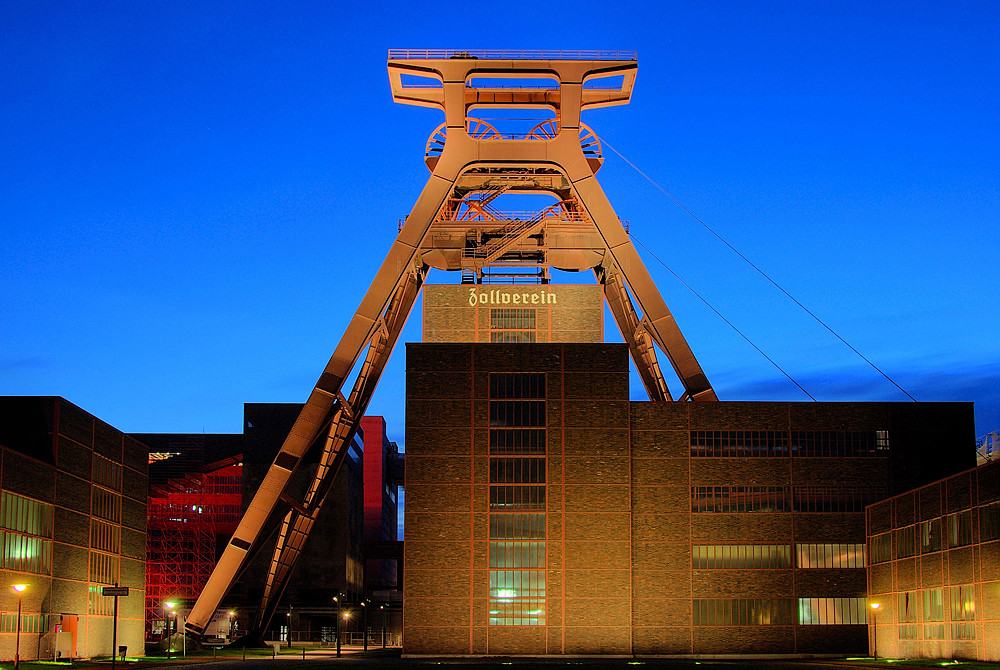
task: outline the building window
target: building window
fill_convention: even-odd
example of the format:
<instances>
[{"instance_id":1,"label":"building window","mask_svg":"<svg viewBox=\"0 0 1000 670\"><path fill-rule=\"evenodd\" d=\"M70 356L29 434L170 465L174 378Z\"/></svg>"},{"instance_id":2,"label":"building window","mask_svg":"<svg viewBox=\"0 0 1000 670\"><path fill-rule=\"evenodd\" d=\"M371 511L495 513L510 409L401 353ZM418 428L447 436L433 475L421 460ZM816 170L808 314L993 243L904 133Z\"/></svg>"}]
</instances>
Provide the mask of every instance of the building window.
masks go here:
<instances>
[{"instance_id":1,"label":"building window","mask_svg":"<svg viewBox=\"0 0 1000 670\"><path fill-rule=\"evenodd\" d=\"M536 343L536 331L497 331L495 330L490 332L491 343L511 344L530 343Z\"/></svg>"},{"instance_id":2,"label":"building window","mask_svg":"<svg viewBox=\"0 0 1000 670\"><path fill-rule=\"evenodd\" d=\"M118 583L119 579L119 573L120 557L116 555L101 553L102 552L90 551L90 581L109 585Z\"/></svg>"},{"instance_id":3,"label":"building window","mask_svg":"<svg viewBox=\"0 0 1000 670\"><path fill-rule=\"evenodd\" d=\"M692 568L697 569L778 569L791 567L791 545L748 544L750 545L693 545L692 550Z\"/></svg>"},{"instance_id":4,"label":"building window","mask_svg":"<svg viewBox=\"0 0 1000 670\"><path fill-rule=\"evenodd\" d=\"M788 512L789 510L789 487L773 486L699 486L691 488L691 498L692 512L701 513Z\"/></svg>"},{"instance_id":5,"label":"building window","mask_svg":"<svg viewBox=\"0 0 1000 670\"><path fill-rule=\"evenodd\" d=\"M922 591L923 610L923 621L927 622L932 621L944 621L944 615L943 590L940 588L935 589L930 589Z\"/></svg>"},{"instance_id":6,"label":"building window","mask_svg":"<svg viewBox=\"0 0 1000 670\"><path fill-rule=\"evenodd\" d=\"M40 614L31 614L23 613L21 619L21 633L45 633L48 629L47 624L48 616ZM17 633L17 612L9 613L5 612L0 615L0 633Z\"/></svg>"},{"instance_id":7,"label":"building window","mask_svg":"<svg viewBox=\"0 0 1000 670\"><path fill-rule=\"evenodd\" d=\"M897 594L897 619L899 623L914 623L918 621L918 612L919 604L917 598L917 593L914 591L902 592Z\"/></svg>"},{"instance_id":8,"label":"building window","mask_svg":"<svg viewBox=\"0 0 1000 670\"><path fill-rule=\"evenodd\" d=\"M502 330L521 330L530 329L532 330L536 328L536 310L532 309L490 309L491 323L491 329Z\"/></svg>"},{"instance_id":9,"label":"building window","mask_svg":"<svg viewBox=\"0 0 1000 670\"><path fill-rule=\"evenodd\" d=\"M839 568L848 569L865 567L865 544L796 544L797 567L805 569L816 568Z\"/></svg>"},{"instance_id":10,"label":"building window","mask_svg":"<svg viewBox=\"0 0 1000 670\"><path fill-rule=\"evenodd\" d=\"M957 547L971 544L972 540L972 513L970 509L947 516L948 544L949 547Z\"/></svg>"},{"instance_id":11,"label":"building window","mask_svg":"<svg viewBox=\"0 0 1000 670\"><path fill-rule=\"evenodd\" d=\"M907 624L898 626L898 636L900 640L919 640L919 634L920 626L916 624Z\"/></svg>"},{"instance_id":12,"label":"building window","mask_svg":"<svg viewBox=\"0 0 1000 670\"><path fill-rule=\"evenodd\" d=\"M52 538L53 505L23 497L3 490L0 496L0 527L10 530L36 536Z\"/></svg>"},{"instance_id":13,"label":"building window","mask_svg":"<svg viewBox=\"0 0 1000 670\"><path fill-rule=\"evenodd\" d=\"M490 415L489 624L500 626L546 625L545 595L546 546L545 541L545 374L494 373L490 375ZM496 312L516 312L525 310L492 310Z\"/></svg>"},{"instance_id":14,"label":"building window","mask_svg":"<svg viewBox=\"0 0 1000 670\"><path fill-rule=\"evenodd\" d=\"M886 488L877 486L799 486L793 488L793 511L810 513L814 512L859 513L864 511L865 506L884 498L886 494Z\"/></svg>"},{"instance_id":15,"label":"building window","mask_svg":"<svg viewBox=\"0 0 1000 670\"><path fill-rule=\"evenodd\" d=\"M88 588L88 614L112 616L114 613L114 596L102 596L102 586L90 585Z\"/></svg>"},{"instance_id":16,"label":"building window","mask_svg":"<svg viewBox=\"0 0 1000 670\"><path fill-rule=\"evenodd\" d=\"M791 454L795 456L816 457L867 457L884 456L888 454L889 442L888 431L791 431Z\"/></svg>"},{"instance_id":17,"label":"building window","mask_svg":"<svg viewBox=\"0 0 1000 670\"><path fill-rule=\"evenodd\" d=\"M950 590L951 599L951 621L971 621L975 620L975 608L974 589L972 584L966 585L953 586Z\"/></svg>"},{"instance_id":18,"label":"building window","mask_svg":"<svg viewBox=\"0 0 1000 670\"><path fill-rule=\"evenodd\" d=\"M98 454L94 454L93 458L92 475L93 482L114 490L120 491L122 487L122 465Z\"/></svg>"},{"instance_id":19,"label":"building window","mask_svg":"<svg viewBox=\"0 0 1000 670\"><path fill-rule=\"evenodd\" d=\"M47 575L51 573L52 561L52 540L6 531L0 531L0 545L2 545L2 569L13 571Z\"/></svg>"},{"instance_id":20,"label":"building window","mask_svg":"<svg viewBox=\"0 0 1000 670\"><path fill-rule=\"evenodd\" d=\"M692 457L755 457L788 456L788 433L784 431L690 431L690 452Z\"/></svg>"},{"instance_id":21,"label":"building window","mask_svg":"<svg viewBox=\"0 0 1000 670\"><path fill-rule=\"evenodd\" d=\"M120 553L121 527L92 517L91 524L91 548L116 554Z\"/></svg>"},{"instance_id":22,"label":"building window","mask_svg":"<svg viewBox=\"0 0 1000 670\"><path fill-rule=\"evenodd\" d=\"M920 538L920 553L929 553L941 550L941 519L939 518L923 522L919 524Z\"/></svg>"},{"instance_id":23,"label":"building window","mask_svg":"<svg viewBox=\"0 0 1000 670\"><path fill-rule=\"evenodd\" d=\"M981 542L992 541L1000 538L1000 500L983 506L979 509L980 537Z\"/></svg>"},{"instance_id":24,"label":"building window","mask_svg":"<svg viewBox=\"0 0 1000 670\"><path fill-rule=\"evenodd\" d=\"M942 624L926 624L923 626L924 632L924 640L941 640L945 639L945 624L941 623Z\"/></svg>"},{"instance_id":25,"label":"building window","mask_svg":"<svg viewBox=\"0 0 1000 670\"><path fill-rule=\"evenodd\" d=\"M871 564L875 564L890 561L892 557L891 550L892 546L891 541L892 535L890 531L871 537L870 542L869 560Z\"/></svg>"},{"instance_id":26,"label":"building window","mask_svg":"<svg viewBox=\"0 0 1000 670\"><path fill-rule=\"evenodd\" d=\"M693 621L695 626L738 626L761 625L790 625L794 624L791 599L723 599L693 599Z\"/></svg>"},{"instance_id":27,"label":"building window","mask_svg":"<svg viewBox=\"0 0 1000 670\"><path fill-rule=\"evenodd\" d=\"M96 486L92 487L92 515L102 519L116 523L120 523L121 519L121 495Z\"/></svg>"},{"instance_id":28,"label":"building window","mask_svg":"<svg viewBox=\"0 0 1000 670\"><path fill-rule=\"evenodd\" d=\"M896 556L898 558L904 558L916 555L916 526L912 525L894 531Z\"/></svg>"},{"instance_id":29,"label":"building window","mask_svg":"<svg viewBox=\"0 0 1000 670\"><path fill-rule=\"evenodd\" d=\"M799 625L854 625L866 623L866 600L862 598L799 598Z\"/></svg>"}]
</instances>

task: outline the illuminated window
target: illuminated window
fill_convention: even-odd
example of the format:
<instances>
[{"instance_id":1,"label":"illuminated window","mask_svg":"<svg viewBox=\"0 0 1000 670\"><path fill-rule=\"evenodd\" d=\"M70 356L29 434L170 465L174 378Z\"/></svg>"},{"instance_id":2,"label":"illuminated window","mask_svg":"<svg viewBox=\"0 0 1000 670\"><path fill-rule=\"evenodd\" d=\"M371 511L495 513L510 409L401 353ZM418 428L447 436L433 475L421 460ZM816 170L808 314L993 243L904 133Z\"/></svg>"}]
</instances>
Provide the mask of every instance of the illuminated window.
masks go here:
<instances>
[{"instance_id":1,"label":"illuminated window","mask_svg":"<svg viewBox=\"0 0 1000 670\"><path fill-rule=\"evenodd\" d=\"M48 539L28 536L23 534L6 531L0 531L0 545L2 545L2 568L8 570L38 574L50 574L52 565L52 541Z\"/></svg>"},{"instance_id":2,"label":"illuminated window","mask_svg":"<svg viewBox=\"0 0 1000 670\"><path fill-rule=\"evenodd\" d=\"M891 532L886 532L871 537L869 555L871 564L875 564L890 561L892 557L891 548L892 550L892 544L891 540L892 536Z\"/></svg>"},{"instance_id":3,"label":"illuminated window","mask_svg":"<svg viewBox=\"0 0 1000 670\"><path fill-rule=\"evenodd\" d=\"M920 604L915 591L897 593L897 599L896 616L899 623L898 632L899 639L908 640L912 640L919 639L920 626L915 622L918 622L918 612Z\"/></svg>"},{"instance_id":4,"label":"illuminated window","mask_svg":"<svg viewBox=\"0 0 1000 670\"><path fill-rule=\"evenodd\" d=\"M113 553L120 553L121 541L121 527L92 517L91 524L91 548Z\"/></svg>"},{"instance_id":5,"label":"illuminated window","mask_svg":"<svg viewBox=\"0 0 1000 670\"><path fill-rule=\"evenodd\" d=\"M749 544L751 545L692 545L692 568L697 569L778 569L791 567L791 547L786 545Z\"/></svg>"},{"instance_id":6,"label":"illuminated window","mask_svg":"<svg viewBox=\"0 0 1000 670\"><path fill-rule=\"evenodd\" d=\"M797 567L806 569L813 568L832 568L849 569L865 567L865 544L796 544Z\"/></svg>"},{"instance_id":7,"label":"illuminated window","mask_svg":"<svg viewBox=\"0 0 1000 670\"><path fill-rule=\"evenodd\" d=\"M923 522L919 524L920 540L920 553L929 553L941 550L941 519L939 518Z\"/></svg>"},{"instance_id":8,"label":"illuminated window","mask_svg":"<svg viewBox=\"0 0 1000 670\"><path fill-rule=\"evenodd\" d=\"M896 554L896 558L904 558L916 555L916 525L911 525L894 531Z\"/></svg>"},{"instance_id":9,"label":"illuminated window","mask_svg":"<svg viewBox=\"0 0 1000 670\"><path fill-rule=\"evenodd\" d=\"M947 516L948 544L949 547L957 547L971 544L972 540L972 510L966 510Z\"/></svg>"},{"instance_id":10,"label":"illuminated window","mask_svg":"<svg viewBox=\"0 0 1000 670\"><path fill-rule=\"evenodd\" d=\"M119 576L120 556L92 551L90 553L90 581L105 584L116 584L119 580Z\"/></svg>"},{"instance_id":11,"label":"illuminated window","mask_svg":"<svg viewBox=\"0 0 1000 670\"><path fill-rule=\"evenodd\" d=\"M799 598L799 625L853 625L866 623L866 598Z\"/></svg>"},{"instance_id":12,"label":"illuminated window","mask_svg":"<svg viewBox=\"0 0 1000 670\"><path fill-rule=\"evenodd\" d=\"M112 616L114 613L114 596L102 596L102 586L90 585L88 588L88 614Z\"/></svg>"},{"instance_id":13,"label":"illuminated window","mask_svg":"<svg viewBox=\"0 0 1000 670\"><path fill-rule=\"evenodd\" d=\"M21 633L45 633L48 629L48 616L40 614L31 614L23 613L21 619ZM0 633L17 633L17 612L5 613L0 614Z\"/></svg>"},{"instance_id":14,"label":"illuminated window","mask_svg":"<svg viewBox=\"0 0 1000 670\"><path fill-rule=\"evenodd\" d=\"M789 510L789 487L776 486L691 486L691 498L692 512L699 513L788 512Z\"/></svg>"},{"instance_id":15,"label":"illuminated window","mask_svg":"<svg viewBox=\"0 0 1000 670\"><path fill-rule=\"evenodd\" d=\"M793 625L792 599L719 599L695 599L692 604L693 622L695 626L739 626L762 625Z\"/></svg>"},{"instance_id":16,"label":"illuminated window","mask_svg":"<svg viewBox=\"0 0 1000 670\"><path fill-rule=\"evenodd\" d=\"M922 592L923 612L923 621L944 621L944 614L943 591L940 587L936 589L929 589Z\"/></svg>"},{"instance_id":17,"label":"illuminated window","mask_svg":"<svg viewBox=\"0 0 1000 670\"><path fill-rule=\"evenodd\" d=\"M919 636L920 626L916 624L906 624L898 626L898 637L902 640L918 640Z\"/></svg>"},{"instance_id":18,"label":"illuminated window","mask_svg":"<svg viewBox=\"0 0 1000 670\"><path fill-rule=\"evenodd\" d=\"M24 533L31 535L52 538L53 505L23 497L3 490L0 496L0 527L5 529Z\"/></svg>"},{"instance_id":19,"label":"illuminated window","mask_svg":"<svg viewBox=\"0 0 1000 670\"><path fill-rule=\"evenodd\" d=\"M545 374L496 373L490 375L490 465L489 624L499 626L546 625L545 596L546 547L545 542ZM526 310L492 310L496 312L517 312Z\"/></svg>"}]
</instances>

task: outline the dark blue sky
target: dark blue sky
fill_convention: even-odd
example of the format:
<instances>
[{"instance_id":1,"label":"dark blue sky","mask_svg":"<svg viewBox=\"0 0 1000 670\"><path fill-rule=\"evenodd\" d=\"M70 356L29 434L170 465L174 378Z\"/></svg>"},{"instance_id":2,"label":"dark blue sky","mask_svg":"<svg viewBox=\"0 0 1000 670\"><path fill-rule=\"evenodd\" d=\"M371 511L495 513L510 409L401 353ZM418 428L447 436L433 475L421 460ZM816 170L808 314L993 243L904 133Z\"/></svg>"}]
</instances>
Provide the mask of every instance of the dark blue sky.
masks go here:
<instances>
[{"instance_id":1,"label":"dark blue sky","mask_svg":"<svg viewBox=\"0 0 1000 670\"><path fill-rule=\"evenodd\" d=\"M438 112L392 104L385 68L387 48L627 49L640 54L633 104L589 113L584 119L598 134L739 249L918 399L976 401L978 435L1000 427L1000 292L996 278L1000 243L1000 6L996 2L916 3L650 3L647 9L606 2L527 8L522 2L448 6L437 3L83 3L10 0L0 25L0 394L59 394L125 431L239 432L243 403L304 401L428 176L421 159L428 134L443 120ZM906 400L901 393L767 283L617 156L607 151L600 182L631 231L819 400ZM721 398L806 400L805 396L650 257L646 263ZM402 442L403 348L398 349L371 406ZM408 324L405 340L420 339L418 311Z\"/></svg>"}]
</instances>

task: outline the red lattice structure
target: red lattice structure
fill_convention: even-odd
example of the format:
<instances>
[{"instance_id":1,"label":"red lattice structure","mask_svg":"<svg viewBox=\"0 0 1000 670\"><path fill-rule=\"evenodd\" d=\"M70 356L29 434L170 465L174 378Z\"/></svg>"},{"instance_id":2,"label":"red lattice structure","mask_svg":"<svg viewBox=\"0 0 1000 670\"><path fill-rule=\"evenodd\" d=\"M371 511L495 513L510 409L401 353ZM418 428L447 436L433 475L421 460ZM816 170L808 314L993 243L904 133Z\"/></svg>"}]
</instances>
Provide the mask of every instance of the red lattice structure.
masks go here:
<instances>
[{"instance_id":1,"label":"red lattice structure","mask_svg":"<svg viewBox=\"0 0 1000 670\"><path fill-rule=\"evenodd\" d=\"M147 552L145 609L146 639L153 642L164 635L163 603L172 600L193 602L203 589L216 564L217 537L230 537L240 520L242 497L242 454L204 467L204 472L187 473L180 477L170 479L167 484L151 487L148 505Z\"/></svg>"}]
</instances>

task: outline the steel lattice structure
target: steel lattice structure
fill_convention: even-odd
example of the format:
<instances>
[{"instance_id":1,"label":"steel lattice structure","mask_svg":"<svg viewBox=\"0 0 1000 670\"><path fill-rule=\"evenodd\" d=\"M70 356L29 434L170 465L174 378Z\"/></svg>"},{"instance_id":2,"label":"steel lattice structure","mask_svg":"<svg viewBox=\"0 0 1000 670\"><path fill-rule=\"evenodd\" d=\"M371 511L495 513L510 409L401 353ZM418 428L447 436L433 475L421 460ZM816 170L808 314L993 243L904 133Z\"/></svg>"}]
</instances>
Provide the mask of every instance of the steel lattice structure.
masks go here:
<instances>
[{"instance_id":1,"label":"steel lattice structure","mask_svg":"<svg viewBox=\"0 0 1000 670\"><path fill-rule=\"evenodd\" d=\"M636 54L629 52L391 50L387 67L395 102L442 109L446 121L431 134L424 154L430 177L245 514L187 621L187 630L200 635L244 564L277 526L276 541L253 633L265 630L338 471L347 445L352 438L430 268L462 272L463 282L481 282L499 276L549 282L549 269L594 272L651 400L672 400L657 359L657 348L666 356L685 390L680 400L712 401L718 399L595 176L603 161L599 138L579 119L583 110L629 103L637 69ZM538 109L554 115L523 134L505 134L473 115L480 109ZM541 193L553 197L553 205L536 212L508 213L493 207L494 200L505 194ZM319 461L306 494L293 497L286 486L307 452L319 450ZM352 388L345 394L344 383L361 358L361 366Z\"/></svg>"}]
</instances>

